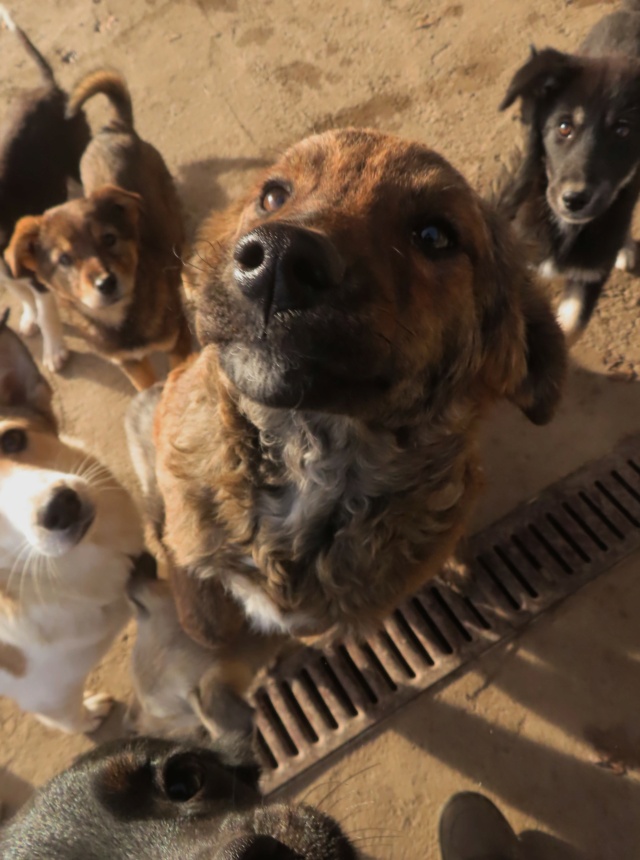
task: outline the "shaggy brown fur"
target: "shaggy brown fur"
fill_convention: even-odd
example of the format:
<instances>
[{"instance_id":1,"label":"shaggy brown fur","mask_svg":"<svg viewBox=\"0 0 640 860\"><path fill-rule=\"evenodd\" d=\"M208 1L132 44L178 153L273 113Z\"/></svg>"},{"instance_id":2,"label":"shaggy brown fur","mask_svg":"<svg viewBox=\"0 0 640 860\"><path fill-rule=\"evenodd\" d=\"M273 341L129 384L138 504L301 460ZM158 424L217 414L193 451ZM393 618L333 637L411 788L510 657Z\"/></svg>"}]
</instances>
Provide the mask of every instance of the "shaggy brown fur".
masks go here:
<instances>
[{"instance_id":1,"label":"shaggy brown fur","mask_svg":"<svg viewBox=\"0 0 640 860\"><path fill-rule=\"evenodd\" d=\"M81 161L81 176L85 197L47 211L43 217L22 219L17 226L6 255L15 276L30 271L48 286L69 310L73 321L98 352L120 365L138 389L149 387L156 380L147 356L154 351L169 351L174 367L190 352L191 341L180 301L180 254L185 241L179 201L170 175L158 151L139 137L133 126L131 99L123 79L114 72L98 71L86 77L71 96L70 111L74 115L91 96L102 93L108 97L115 113L110 123L93 138Z\"/></svg>"},{"instance_id":2,"label":"shaggy brown fur","mask_svg":"<svg viewBox=\"0 0 640 860\"><path fill-rule=\"evenodd\" d=\"M144 394L133 403L129 429L144 427L155 409L155 449L138 438L134 454L148 495L159 494L165 507L159 516L155 497L156 528L174 564L173 584L183 625L199 641L219 643L238 622L239 607L250 626L303 637L329 631L362 630L390 610L402 596L436 573L459 539L481 482L475 443L477 421L492 400L508 397L536 424L549 421L557 404L565 368L565 343L546 300L525 266L509 232L448 163L426 147L372 131L341 130L309 138L286 152L241 203L205 223L186 285L204 351L170 376L161 398Z\"/></svg>"}]
</instances>

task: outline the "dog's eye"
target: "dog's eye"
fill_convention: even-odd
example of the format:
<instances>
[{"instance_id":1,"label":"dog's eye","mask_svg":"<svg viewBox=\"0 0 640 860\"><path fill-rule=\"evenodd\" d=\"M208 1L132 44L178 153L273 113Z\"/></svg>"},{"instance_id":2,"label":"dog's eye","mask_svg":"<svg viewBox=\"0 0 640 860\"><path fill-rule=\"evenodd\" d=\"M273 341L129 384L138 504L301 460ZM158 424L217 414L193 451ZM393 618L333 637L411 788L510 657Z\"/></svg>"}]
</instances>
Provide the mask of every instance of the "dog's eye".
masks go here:
<instances>
[{"instance_id":1,"label":"dog's eye","mask_svg":"<svg viewBox=\"0 0 640 860\"><path fill-rule=\"evenodd\" d=\"M105 233L102 238L103 244L106 248L110 248L114 247L117 241L117 236L112 233Z\"/></svg>"},{"instance_id":2,"label":"dog's eye","mask_svg":"<svg viewBox=\"0 0 640 860\"><path fill-rule=\"evenodd\" d=\"M558 128L558 133L561 138L566 139L570 138L573 134L574 128L573 124L568 120L564 120L559 123Z\"/></svg>"},{"instance_id":3,"label":"dog's eye","mask_svg":"<svg viewBox=\"0 0 640 860\"><path fill-rule=\"evenodd\" d=\"M618 121L614 126L614 132L618 138L624 139L629 136L631 130L629 124L624 121Z\"/></svg>"},{"instance_id":4,"label":"dog's eye","mask_svg":"<svg viewBox=\"0 0 640 860\"><path fill-rule=\"evenodd\" d=\"M71 256L67 253L62 253L58 258L57 262L59 266L67 267L71 265L73 261Z\"/></svg>"},{"instance_id":5,"label":"dog's eye","mask_svg":"<svg viewBox=\"0 0 640 860\"><path fill-rule=\"evenodd\" d=\"M163 788L170 801L177 803L183 803L189 801L199 793L205 784L205 775L203 767L193 754L185 755L176 755L166 763L162 776Z\"/></svg>"},{"instance_id":6,"label":"dog's eye","mask_svg":"<svg viewBox=\"0 0 640 860\"><path fill-rule=\"evenodd\" d=\"M448 225L440 223L434 221L425 223L414 228L412 236L414 243L419 250L427 256L432 256L444 251L452 249L456 244L456 239L453 231Z\"/></svg>"},{"instance_id":7,"label":"dog's eye","mask_svg":"<svg viewBox=\"0 0 640 860\"><path fill-rule=\"evenodd\" d=\"M290 196L290 191L281 185L277 184L268 187L263 194L261 200L261 207L267 212L273 212L279 210L286 203Z\"/></svg>"},{"instance_id":8,"label":"dog's eye","mask_svg":"<svg viewBox=\"0 0 640 860\"><path fill-rule=\"evenodd\" d=\"M8 454L16 454L24 451L27 446L27 433L23 430L18 428L14 428L7 431L0 436L0 447L3 453Z\"/></svg>"}]
</instances>

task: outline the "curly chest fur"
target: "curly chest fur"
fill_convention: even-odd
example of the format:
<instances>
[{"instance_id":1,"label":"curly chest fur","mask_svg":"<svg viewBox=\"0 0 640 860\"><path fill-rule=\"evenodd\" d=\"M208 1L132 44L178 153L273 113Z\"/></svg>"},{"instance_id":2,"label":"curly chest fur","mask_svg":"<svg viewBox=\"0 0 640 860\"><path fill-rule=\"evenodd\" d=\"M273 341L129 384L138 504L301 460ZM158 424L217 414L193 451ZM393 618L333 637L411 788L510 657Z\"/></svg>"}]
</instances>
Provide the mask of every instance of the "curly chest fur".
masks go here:
<instances>
[{"instance_id":1,"label":"curly chest fur","mask_svg":"<svg viewBox=\"0 0 640 860\"><path fill-rule=\"evenodd\" d=\"M468 432L415 431L401 443L393 432L365 427L361 422L341 417L249 409L253 436L251 445L229 446L229 434L225 454L216 458L217 470L205 484L200 476L201 493L190 496L190 505L182 505L181 526L196 512L198 521L192 532L198 547L184 541L184 530L165 535L170 545L177 543L177 560L202 577L217 576L260 628L317 632L335 624L349 628L380 616L425 576L425 567L434 574L457 542L479 478ZM191 478L186 477L182 490L193 489ZM178 528L178 518L168 517Z\"/></svg>"}]
</instances>

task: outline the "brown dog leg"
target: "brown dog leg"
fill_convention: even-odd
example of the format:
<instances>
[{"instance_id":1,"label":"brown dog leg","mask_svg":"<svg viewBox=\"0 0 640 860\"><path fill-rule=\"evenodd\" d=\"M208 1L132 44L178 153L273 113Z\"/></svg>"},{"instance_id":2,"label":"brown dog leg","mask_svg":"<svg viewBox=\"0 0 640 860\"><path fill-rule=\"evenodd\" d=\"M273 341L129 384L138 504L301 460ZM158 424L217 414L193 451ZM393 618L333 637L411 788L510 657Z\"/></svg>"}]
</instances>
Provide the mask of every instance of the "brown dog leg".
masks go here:
<instances>
[{"instance_id":1,"label":"brown dog leg","mask_svg":"<svg viewBox=\"0 0 640 860\"><path fill-rule=\"evenodd\" d=\"M119 365L137 390L141 391L149 388L156 383L157 379L149 358L146 357L139 360L126 360L118 363Z\"/></svg>"}]
</instances>

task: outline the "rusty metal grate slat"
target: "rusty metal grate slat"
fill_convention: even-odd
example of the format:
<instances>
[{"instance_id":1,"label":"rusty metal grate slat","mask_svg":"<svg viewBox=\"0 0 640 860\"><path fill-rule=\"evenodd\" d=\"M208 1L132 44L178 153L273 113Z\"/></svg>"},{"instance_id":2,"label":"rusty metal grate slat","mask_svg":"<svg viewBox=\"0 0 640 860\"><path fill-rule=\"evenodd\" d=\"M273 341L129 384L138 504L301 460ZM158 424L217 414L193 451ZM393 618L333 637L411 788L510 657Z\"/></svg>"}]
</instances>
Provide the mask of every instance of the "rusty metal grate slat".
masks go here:
<instances>
[{"instance_id":1,"label":"rusty metal grate slat","mask_svg":"<svg viewBox=\"0 0 640 860\"><path fill-rule=\"evenodd\" d=\"M453 585L444 576L432 581L398 607L369 639L362 641L346 640L319 647L301 649L281 662L274 671L266 676L253 696L257 711L258 745L264 769L263 786L267 793L275 790L376 725L394 711L500 641L508 639L535 617L640 547L640 435L622 442L610 456L585 466L470 540L468 573Z\"/></svg>"}]
</instances>

